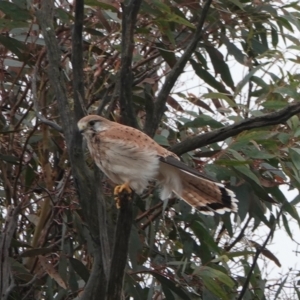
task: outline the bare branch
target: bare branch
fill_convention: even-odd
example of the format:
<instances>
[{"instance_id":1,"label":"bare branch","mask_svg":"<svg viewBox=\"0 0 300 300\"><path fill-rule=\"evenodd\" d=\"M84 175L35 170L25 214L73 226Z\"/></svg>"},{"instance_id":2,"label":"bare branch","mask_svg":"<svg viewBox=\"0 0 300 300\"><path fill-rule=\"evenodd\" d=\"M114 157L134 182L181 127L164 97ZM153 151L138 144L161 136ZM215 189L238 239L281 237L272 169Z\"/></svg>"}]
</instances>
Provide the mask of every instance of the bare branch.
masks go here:
<instances>
[{"instance_id":1,"label":"bare branch","mask_svg":"<svg viewBox=\"0 0 300 300\"><path fill-rule=\"evenodd\" d=\"M53 24L53 1L42 1L41 5L41 9L36 11L37 18L41 27L47 49L47 51L49 62L49 67L48 69L50 82L55 94L57 100L61 118L63 126L63 130L66 140L68 147L74 135L74 127L73 114L69 106L69 102L67 98L67 93L65 83L65 76L63 71L61 67L61 53L57 41Z\"/></svg>"},{"instance_id":2,"label":"bare branch","mask_svg":"<svg viewBox=\"0 0 300 300\"><path fill-rule=\"evenodd\" d=\"M191 41L180 58L178 60L168 75L166 76L165 81L157 97L155 104L155 108L153 118L149 118L148 122L145 126L145 131L148 135L153 136L160 122L165 111L165 107L167 98L173 87L178 78L182 73L186 64L195 50L199 41L202 39L203 29L204 23L208 13L212 0L206 0L204 5L200 16L198 25Z\"/></svg>"},{"instance_id":3,"label":"bare branch","mask_svg":"<svg viewBox=\"0 0 300 300\"><path fill-rule=\"evenodd\" d=\"M36 64L34 68L34 71L32 77L32 93L33 105L36 116L41 122L60 132L62 132L62 128L56 123L49 120L43 116L40 112L41 110L38 104L37 93L37 77L38 65Z\"/></svg>"},{"instance_id":4,"label":"bare branch","mask_svg":"<svg viewBox=\"0 0 300 300\"><path fill-rule=\"evenodd\" d=\"M42 1L41 5L41 9L36 12L39 23L41 27L47 49L49 64L49 79L58 103L63 131L67 146L74 179L74 184L78 192L81 205L85 219L89 226L94 246L93 252L94 262L91 274L81 299L85 299L94 300L99 299L99 295L105 295L106 278L103 266L100 240L99 237L99 214L100 209L105 215L105 210L102 206L98 207L98 201L103 201L101 192L97 189L97 185L94 176L86 166L82 144L82 137L76 127L76 123L79 118L84 115L80 102L79 94L83 99L83 84L78 82L83 79L82 70L77 70L83 67L80 59L73 61L75 70L76 83L74 96L75 100L75 117L74 112L69 105L65 83L65 77L61 65L61 53L57 41L53 24L53 1ZM75 27L75 31L74 35L77 43L73 55L82 55L81 44L81 25L80 9L83 9L83 4L80 0L75 2L78 6L75 10L79 16L79 22ZM101 227L101 231L106 231L107 227Z\"/></svg>"},{"instance_id":5,"label":"bare branch","mask_svg":"<svg viewBox=\"0 0 300 300\"><path fill-rule=\"evenodd\" d=\"M187 139L182 142L175 145L170 150L179 155L206 145L221 141L223 141L227 138L234 136L246 130L281 124L285 122L290 118L300 112L300 102L295 102L278 111L262 115L263 116L249 118L229 126L214 130L210 132L193 137Z\"/></svg>"},{"instance_id":6,"label":"bare branch","mask_svg":"<svg viewBox=\"0 0 300 300\"><path fill-rule=\"evenodd\" d=\"M261 247L259 248L257 248L256 253L253 259L253 262L249 271L247 277L245 281L241 292L237 300L242 300L245 294L249 284L252 274L257 262L258 258L261 253L265 248L269 240L273 234L276 228L276 224L278 224L279 219L283 211L284 204L283 204L277 216L276 221L271 229L265 241Z\"/></svg>"},{"instance_id":7,"label":"bare branch","mask_svg":"<svg viewBox=\"0 0 300 300\"><path fill-rule=\"evenodd\" d=\"M133 37L137 16L142 0L131 0L128 4L122 3L123 14L122 15L122 38L121 67L119 77L120 81L116 88L120 88L120 100L121 114L124 123L131 126L136 128L138 127L136 119L133 111L132 104L132 61L134 46L134 41Z\"/></svg>"},{"instance_id":8,"label":"bare branch","mask_svg":"<svg viewBox=\"0 0 300 300\"><path fill-rule=\"evenodd\" d=\"M72 57L73 75L74 107L75 119L78 120L85 115L84 107L83 102L84 104L84 84L83 80L84 76L83 69L83 56L82 33L83 28L84 8L84 0L77 0L75 4L75 19L72 34Z\"/></svg>"},{"instance_id":9,"label":"bare branch","mask_svg":"<svg viewBox=\"0 0 300 300\"><path fill-rule=\"evenodd\" d=\"M8 209L6 220L3 231L0 236L0 258L1 256L0 263L0 291L1 299L5 300L8 299L9 295L16 286L11 269L9 257L9 250L13 236L17 226L17 221L18 215L21 210L21 205L16 206L18 207Z\"/></svg>"},{"instance_id":10,"label":"bare branch","mask_svg":"<svg viewBox=\"0 0 300 300\"><path fill-rule=\"evenodd\" d=\"M230 251L236 244L238 242L244 237L244 233L245 231L248 227L248 225L252 218L253 217L249 215L248 218L239 234L231 244L225 247L226 252L227 251Z\"/></svg>"},{"instance_id":11,"label":"bare branch","mask_svg":"<svg viewBox=\"0 0 300 300\"><path fill-rule=\"evenodd\" d=\"M113 253L111 262L110 275L107 292L107 300L122 299L122 291L124 272L127 260L127 254L128 250L129 240L133 218L132 201L129 194L123 194L125 195L120 195L121 199L121 206L120 211L118 217L116 228L114 246Z\"/></svg>"}]
</instances>

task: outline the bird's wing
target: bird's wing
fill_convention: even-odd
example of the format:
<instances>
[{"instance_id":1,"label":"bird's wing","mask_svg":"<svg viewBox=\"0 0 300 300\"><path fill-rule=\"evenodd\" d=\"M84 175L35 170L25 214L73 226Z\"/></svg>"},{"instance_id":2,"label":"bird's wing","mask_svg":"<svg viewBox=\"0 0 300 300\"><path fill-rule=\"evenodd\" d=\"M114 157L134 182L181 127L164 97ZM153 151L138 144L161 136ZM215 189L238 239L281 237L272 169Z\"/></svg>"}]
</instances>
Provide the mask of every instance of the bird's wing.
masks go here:
<instances>
[{"instance_id":1,"label":"bird's wing","mask_svg":"<svg viewBox=\"0 0 300 300\"><path fill-rule=\"evenodd\" d=\"M173 156L169 155L170 156L160 156L160 161L167 164L175 167L190 174L192 174L198 177L200 177L207 180L216 182L216 181L208 176L203 175L203 174L191 167L190 167L182 162L180 160Z\"/></svg>"}]
</instances>

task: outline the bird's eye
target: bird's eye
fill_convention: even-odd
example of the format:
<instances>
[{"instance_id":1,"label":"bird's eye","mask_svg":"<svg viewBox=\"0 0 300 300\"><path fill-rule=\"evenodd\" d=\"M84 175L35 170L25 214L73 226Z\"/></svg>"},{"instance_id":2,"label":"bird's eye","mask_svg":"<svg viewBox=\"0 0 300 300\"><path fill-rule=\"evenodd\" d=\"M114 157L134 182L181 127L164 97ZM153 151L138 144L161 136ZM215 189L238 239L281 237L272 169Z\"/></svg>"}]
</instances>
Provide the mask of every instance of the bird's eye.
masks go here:
<instances>
[{"instance_id":1,"label":"bird's eye","mask_svg":"<svg viewBox=\"0 0 300 300\"><path fill-rule=\"evenodd\" d=\"M90 121L89 124L90 126L94 126L95 122L96 121Z\"/></svg>"}]
</instances>

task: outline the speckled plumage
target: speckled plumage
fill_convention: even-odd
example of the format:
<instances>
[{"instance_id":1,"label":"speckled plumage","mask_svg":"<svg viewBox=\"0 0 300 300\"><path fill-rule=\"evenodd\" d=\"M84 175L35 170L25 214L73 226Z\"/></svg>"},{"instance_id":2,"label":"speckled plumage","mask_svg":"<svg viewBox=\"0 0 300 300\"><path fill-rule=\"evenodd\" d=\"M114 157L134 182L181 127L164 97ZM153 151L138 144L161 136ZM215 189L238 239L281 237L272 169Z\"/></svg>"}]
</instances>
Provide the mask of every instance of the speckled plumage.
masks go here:
<instances>
[{"instance_id":1,"label":"speckled plumage","mask_svg":"<svg viewBox=\"0 0 300 300\"><path fill-rule=\"evenodd\" d=\"M236 211L237 207L234 193L227 189L221 184L210 180L195 171L190 172L186 166L180 162L178 156L162 147L148 136L139 130L110 121L102 117L95 115L90 115L81 119L78 123L78 128L83 134L87 141L88 148L96 164L114 183L119 184L127 183L137 194L141 194L151 180L156 180L160 188L160 196L163 200L169 198L174 193L192 206L204 213L211 214L215 211L222 213L226 211ZM176 166L171 162L175 160Z\"/></svg>"}]
</instances>

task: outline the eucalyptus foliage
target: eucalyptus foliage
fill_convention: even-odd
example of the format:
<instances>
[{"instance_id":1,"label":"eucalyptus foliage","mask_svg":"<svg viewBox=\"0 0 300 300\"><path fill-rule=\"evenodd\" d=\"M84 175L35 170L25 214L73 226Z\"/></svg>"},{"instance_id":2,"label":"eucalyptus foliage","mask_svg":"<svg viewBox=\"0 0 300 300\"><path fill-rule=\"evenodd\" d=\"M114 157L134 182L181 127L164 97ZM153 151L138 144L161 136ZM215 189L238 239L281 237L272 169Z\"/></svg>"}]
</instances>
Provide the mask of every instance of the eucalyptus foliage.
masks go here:
<instances>
[{"instance_id":1,"label":"eucalyptus foliage","mask_svg":"<svg viewBox=\"0 0 300 300\"><path fill-rule=\"evenodd\" d=\"M0 1L0 76L1 80L0 151L0 216L1 222L0 251L2 259L0 266L1 298L9 299L121 299L154 299L295 299L300 296L300 289L296 282L297 271L275 280L262 273L257 260L280 267L281 262L267 247L277 229L283 228L296 248L297 238L290 226L292 220L300 228L300 220L297 208L300 198L287 199L281 188L300 189L300 154L299 97L300 73L296 72L299 61L300 6L297 1L285 3L274 1L226 0L202 2L186 0L157 0L131 1L91 0L71 2L57 1L47 9L39 7L43 1ZM235 214L204 216L176 198L163 204L152 186L140 197L135 196L123 215L114 205L111 183L95 171L93 163L74 125L86 112L104 115L110 119L140 128L162 145L181 155L182 160L212 178L223 183L237 194L239 211ZM262 225L269 229L267 238L257 232ZM122 265L122 255L127 261L125 271ZM194 79L185 82L192 71ZM183 91L179 86L189 86Z\"/></svg>"}]
</instances>

